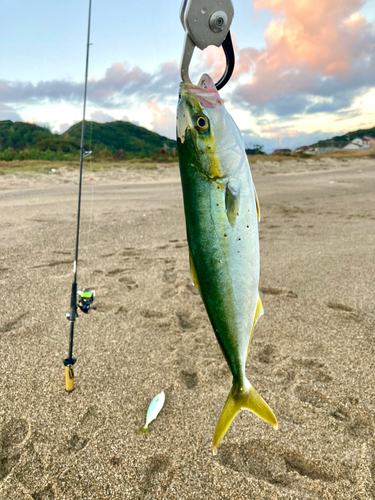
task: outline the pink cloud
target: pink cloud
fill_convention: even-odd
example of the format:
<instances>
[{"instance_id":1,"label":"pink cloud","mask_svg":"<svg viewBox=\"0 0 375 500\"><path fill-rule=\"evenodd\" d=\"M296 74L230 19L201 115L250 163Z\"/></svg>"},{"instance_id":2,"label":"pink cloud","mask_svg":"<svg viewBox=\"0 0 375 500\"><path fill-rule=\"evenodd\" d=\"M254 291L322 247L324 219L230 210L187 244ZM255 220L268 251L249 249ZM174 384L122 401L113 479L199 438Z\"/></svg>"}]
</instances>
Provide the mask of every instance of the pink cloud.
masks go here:
<instances>
[{"instance_id":1,"label":"pink cloud","mask_svg":"<svg viewBox=\"0 0 375 500\"><path fill-rule=\"evenodd\" d=\"M263 125L260 129L261 133L261 137L263 137L269 139L275 138L279 138L279 139L287 137L287 138L299 136L297 135L300 133L298 130L292 129L284 129L281 127L274 126L268 125Z\"/></svg>"},{"instance_id":2,"label":"pink cloud","mask_svg":"<svg viewBox=\"0 0 375 500\"><path fill-rule=\"evenodd\" d=\"M170 108L166 106L162 108L158 103L156 98L154 98L146 103L147 107L151 110L153 114L153 118L151 123L152 127L152 130L164 136L174 139L176 134L176 116L174 112L172 112Z\"/></svg>"},{"instance_id":3,"label":"pink cloud","mask_svg":"<svg viewBox=\"0 0 375 500\"><path fill-rule=\"evenodd\" d=\"M255 9L269 9L279 16L284 15L283 19L272 19L265 32L266 48L261 50L245 49L237 51L237 67L235 77L243 73L251 72L251 81L246 85L241 86L242 98L253 104L260 106L274 97L285 94L308 93L311 89L312 80L316 78L338 77L351 73L354 65L366 60L373 49L374 39L372 32L372 27L357 10L364 5L365 0L342 0L338 2L331 0L255 0Z\"/></svg>"},{"instance_id":4,"label":"pink cloud","mask_svg":"<svg viewBox=\"0 0 375 500\"><path fill-rule=\"evenodd\" d=\"M213 80L216 82L221 78L224 73L226 66L226 59L222 47L210 46L203 51L198 51L198 58L199 62L195 68L194 73L199 74L198 80L203 73L209 73ZM253 60L258 52L255 50L250 48L241 50L238 48L235 35L232 32L231 36L236 58L235 66L231 81L236 80L241 74L249 72L253 64Z\"/></svg>"}]
</instances>

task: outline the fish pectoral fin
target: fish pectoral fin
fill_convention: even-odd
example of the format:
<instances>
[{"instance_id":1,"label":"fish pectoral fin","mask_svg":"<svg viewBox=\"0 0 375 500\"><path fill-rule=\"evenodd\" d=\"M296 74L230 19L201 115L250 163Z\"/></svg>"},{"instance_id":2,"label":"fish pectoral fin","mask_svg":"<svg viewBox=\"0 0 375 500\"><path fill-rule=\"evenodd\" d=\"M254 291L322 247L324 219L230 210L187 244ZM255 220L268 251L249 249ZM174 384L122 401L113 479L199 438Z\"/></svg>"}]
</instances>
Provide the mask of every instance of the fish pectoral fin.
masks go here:
<instances>
[{"instance_id":1,"label":"fish pectoral fin","mask_svg":"<svg viewBox=\"0 0 375 500\"><path fill-rule=\"evenodd\" d=\"M189 252L190 270L191 278L194 285L195 285L201 295L201 289L198 278L192 255L192 254L189 248Z\"/></svg>"},{"instance_id":2,"label":"fish pectoral fin","mask_svg":"<svg viewBox=\"0 0 375 500\"><path fill-rule=\"evenodd\" d=\"M255 186L256 185L252 185L254 186L254 190L256 206L257 214L258 218L258 222L260 222L261 218L260 210L260 206L258 197L257 192Z\"/></svg>"},{"instance_id":3,"label":"fish pectoral fin","mask_svg":"<svg viewBox=\"0 0 375 500\"><path fill-rule=\"evenodd\" d=\"M146 425L144 426L140 429L138 430L136 434L145 433L148 435L149 435L149 430L147 426Z\"/></svg>"},{"instance_id":4,"label":"fish pectoral fin","mask_svg":"<svg viewBox=\"0 0 375 500\"><path fill-rule=\"evenodd\" d=\"M215 430L213 441L213 454L216 455L218 445L225 435L237 413L243 409L249 410L266 422L270 424L276 429L278 428L277 420L272 410L251 384L247 380L248 389L243 388L240 390L233 384Z\"/></svg>"},{"instance_id":5,"label":"fish pectoral fin","mask_svg":"<svg viewBox=\"0 0 375 500\"><path fill-rule=\"evenodd\" d=\"M231 227L234 227L239 211L240 197L240 190L236 182L232 181L229 181L226 186L225 197L225 202L227 217Z\"/></svg>"}]
</instances>

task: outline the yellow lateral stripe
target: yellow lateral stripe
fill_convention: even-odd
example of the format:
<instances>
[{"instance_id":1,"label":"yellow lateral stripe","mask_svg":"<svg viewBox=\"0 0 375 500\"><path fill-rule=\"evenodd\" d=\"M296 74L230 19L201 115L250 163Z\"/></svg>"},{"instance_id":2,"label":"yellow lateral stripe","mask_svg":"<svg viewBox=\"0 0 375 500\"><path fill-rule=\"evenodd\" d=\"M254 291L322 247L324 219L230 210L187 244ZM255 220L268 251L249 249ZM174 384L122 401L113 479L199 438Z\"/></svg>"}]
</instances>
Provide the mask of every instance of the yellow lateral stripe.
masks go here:
<instances>
[{"instance_id":1,"label":"yellow lateral stripe","mask_svg":"<svg viewBox=\"0 0 375 500\"><path fill-rule=\"evenodd\" d=\"M190 250L189 248L189 252L190 270L191 278L194 285L195 285L201 295L201 290L197 275L193 260L192 255Z\"/></svg>"},{"instance_id":2,"label":"yellow lateral stripe","mask_svg":"<svg viewBox=\"0 0 375 500\"><path fill-rule=\"evenodd\" d=\"M247 355L248 355L253 334L255 326L259 318L262 316L264 312L262 303L260 298L258 295L258 299L255 314L252 328L248 346Z\"/></svg>"},{"instance_id":3,"label":"yellow lateral stripe","mask_svg":"<svg viewBox=\"0 0 375 500\"><path fill-rule=\"evenodd\" d=\"M258 222L260 222L261 217L260 210L260 206L258 197L256 189L254 184L254 189L256 205L257 214L258 218Z\"/></svg>"}]
</instances>

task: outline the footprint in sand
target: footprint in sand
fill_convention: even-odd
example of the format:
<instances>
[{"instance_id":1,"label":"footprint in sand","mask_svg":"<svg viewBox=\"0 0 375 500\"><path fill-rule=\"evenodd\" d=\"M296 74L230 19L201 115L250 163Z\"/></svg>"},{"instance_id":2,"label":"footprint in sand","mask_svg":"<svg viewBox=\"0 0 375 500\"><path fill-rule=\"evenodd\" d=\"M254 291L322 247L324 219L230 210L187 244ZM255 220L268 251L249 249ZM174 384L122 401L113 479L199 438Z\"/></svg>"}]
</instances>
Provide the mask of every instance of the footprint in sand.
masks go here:
<instances>
[{"instance_id":1,"label":"footprint in sand","mask_svg":"<svg viewBox=\"0 0 375 500\"><path fill-rule=\"evenodd\" d=\"M331 301L327 303L327 307L331 309L336 310L348 312L352 312L355 310L349 306L346 305L338 302Z\"/></svg>"},{"instance_id":2,"label":"footprint in sand","mask_svg":"<svg viewBox=\"0 0 375 500\"><path fill-rule=\"evenodd\" d=\"M25 313L24 313L12 320L0 326L0 334L2 333L6 333L10 331L19 325L22 321L24 317L28 315L28 312L27 312Z\"/></svg>"},{"instance_id":3,"label":"footprint in sand","mask_svg":"<svg viewBox=\"0 0 375 500\"><path fill-rule=\"evenodd\" d=\"M191 370L181 370L180 373L180 377L182 381L188 389L192 389L197 386L198 382L198 375L195 371Z\"/></svg>"},{"instance_id":4,"label":"footprint in sand","mask_svg":"<svg viewBox=\"0 0 375 500\"><path fill-rule=\"evenodd\" d=\"M159 454L150 458L147 463L141 474L141 479L139 488L140 492L139 499L143 500L159 498L166 492L175 474L175 470L169 456Z\"/></svg>"},{"instance_id":5,"label":"footprint in sand","mask_svg":"<svg viewBox=\"0 0 375 500\"><path fill-rule=\"evenodd\" d=\"M90 441L95 434L98 429L102 426L103 422L103 418L98 412L95 407L90 407L77 425L77 426L73 433L68 437L66 442L67 446L63 449L65 449L70 453L76 453L84 449Z\"/></svg>"},{"instance_id":6,"label":"footprint in sand","mask_svg":"<svg viewBox=\"0 0 375 500\"><path fill-rule=\"evenodd\" d=\"M49 485L42 490L31 495L31 496L33 499L34 500L54 500L55 496L55 494L51 485Z\"/></svg>"},{"instance_id":7,"label":"footprint in sand","mask_svg":"<svg viewBox=\"0 0 375 500\"><path fill-rule=\"evenodd\" d=\"M115 314L122 314L126 315L129 311L127 307L123 305L119 307Z\"/></svg>"},{"instance_id":8,"label":"footprint in sand","mask_svg":"<svg viewBox=\"0 0 375 500\"><path fill-rule=\"evenodd\" d=\"M278 484L286 486L290 483L287 473L286 465L281 452L274 444L255 440L244 444L238 445L224 442L219 449L216 460L224 467L249 477L254 477L266 481L271 484Z\"/></svg>"},{"instance_id":9,"label":"footprint in sand","mask_svg":"<svg viewBox=\"0 0 375 500\"><path fill-rule=\"evenodd\" d=\"M162 312L154 310L145 309L140 311L140 315L146 318L154 319L155 318L164 318L165 316Z\"/></svg>"},{"instance_id":10,"label":"footprint in sand","mask_svg":"<svg viewBox=\"0 0 375 500\"><path fill-rule=\"evenodd\" d=\"M21 445L25 440L29 431L29 425L27 421L23 419L14 419L4 425L0 432L0 481L5 478L19 461L21 456Z\"/></svg>"},{"instance_id":11,"label":"footprint in sand","mask_svg":"<svg viewBox=\"0 0 375 500\"><path fill-rule=\"evenodd\" d=\"M285 296L289 298L296 298L299 296L294 292L286 288L268 287L260 287L259 290L261 293L271 295L275 295Z\"/></svg>"},{"instance_id":12,"label":"footprint in sand","mask_svg":"<svg viewBox=\"0 0 375 500\"><path fill-rule=\"evenodd\" d=\"M118 268L111 270L106 273L106 276L109 277L115 276L122 273L128 269L122 268Z\"/></svg>"},{"instance_id":13,"label":"footprint in sand","mask_svg":"<svg viewBox=\"0 0 375 500\"><path fill-rule=\"evenodd\" d=\"M356 322L360 322L361 321L360 312L351 307L345 304L343 304L339 302L334 301L330 301L327 303L327 307L332 310L340 312L347 313L348 314L343 314L344 317L355 320Z\"/></svg>"},{"instance_id":14,"label":"footprint in sand","mask_svg":"<svg viewBox=\"0 0 375 500\"><path fill-rule=\"evenodd\" d=\"M347 431L351 438L368 443L373 439L375 430L375 426L372 417L364 409L358 408L351 408L346 414L346 418L350 420L345 420L346 424ZM340 412L343 413L345 412L340 408Z\"/></svg>"},{"instance_id":15,"label":"footprint in sand","mask_svg":"<svg viewBox=\"0 0 375 500\"><path fill-rule=\"evenodd\" d=\"M42 264L33 266L31 267L32 269L50 267L55 267L61 265L65 265L72 264L72 260L55 260L46 264ZM83 262L82 260L81 262Z\"/></svg>"},{"instance_id":16,"label":"footprint in sand","mask_svg":"<svg viewBox=\"0 0 375 500\"><path fill-rule=\"evenodd\" d=\"M162 295L162 298L167 300L172 298L177 295L178 292L176 288L167 288Z\"/></svg>"},{"instance_id":17,"label":"footprint in sand","mask_svg":"<svg viewBox=\"0 0 375 500\"><path fill-rule=\"evenodd\" d=\"M167 269L166 269L163 274L163 281L169 284L171 284L175 282L177 277L174 267L172 267Z\"/></svg>"},{"instance_id":18,"label":"footprint in sand","mask_svg":"<svg viewBox=\"0 0 375 500\"><path fill-rule=\"evenodd\" d=\"M199 295L199 292L195 285L192 283L190 282L186 284L186 289L191 293L196 296Z\"/></svg>"},{"instance_id":19,"label":"footprint in sand","mask_svg":"<svg viewBox=\"0 0 375 500\"><path fill-rule=\"evenodd\" d=\"M108 258L113 256L116 255L117 252L114 252L112 253L100 255L101 258Z\"/></svg>"},{"instance_id":20,"label":"footprint in sand","mask_svg":"<svg viewBox=\"0 0 375 500\"><path fill-rule=\"evenodd\" d=\"M240 445L228 443L223 443L220 447L217 457L218 462L223 466L248 476L257 478L266 481L271 484L278 484L284 486L295 486L296 478L295 474L289 474L297 472L301 478L306 477L313 480L320 480L326 482L334 482L340 476L346 476L346 471L342 470L338 473L331 464L332 461L323 459L318 457L314 461L304 456L302 452L289 451L279 447L275 444L262 441L255 440L248 443Z\"/></svg>"},{"instance_id":21,"label":"footprint in sand","mask_svg":"<svg viewBox=\"0 0 375 500\"><path fill-rule=\"evenodd\" d=\"M142 251L138 249L131 247L129 247L124 249L121 255L124 257L133 257L138 258Z\"/></svg>"},{"instance_id":22,"label":"footprint in sand","mask_svg":"<svg viewBox=\"0 0 375 500\"><path fill-rule=\"evenodd\" d=\"M302 378L305 380L310 380L313 384L319 382L326 384L332 381L333 377L329 374L327 369L324 363L314 358L302 358L298 359L293 359L292 361L294 365L302 366L303 372ZM299 368L298 370L299 374L301 371Z\"/></svg>"},{"instance_id":23,"label":"footprint in sand","mask_svg":"<svg viewBox=\"0 0 375 500\"><path fill-rule=\"evenodd\" d=\"M129 290L133 290L137 288L138 288L138 284L133 278L129 276L124 276L126 277L119 278L119 280L118 281L125 284Z\"/></svg>"},{"instance_id":24,"label":"footprint in sand","mask_svg":"<svg viewBox=\"0 0 375 500\"><path fill-rule=\"evenodd\" d=\"M310 386L306 384L299 384L294 387L293 391L295 395L301 402L306 403L316 408L322 408L327 406L328 401L323 392L314 389Z\"/></svg>"},{"instance_id":25,"label":"footprint in sand","mask_svg":"<svg viewBox=\"0 0 375 500\"><path fill-rule=\"evenodd\" d=\"M183 332L185 332L193 330L197 328L197 324L196 320L192 317L192 314L188 311L181 311L176 313L178 320L179 327L181 328Z\"/></svg>"},{"instance_id":26,"label":"footprint in sand","mask_svg":"<svg viewBox=\"0 0 375 500\"><path fill-rule=\"evenodd\" d=\"M261 363L269 364L273 362L276 354L277 350L275 346L271 344L268 344L261 349L258 355L258 358Z\"/></svg>"}]
</instances>

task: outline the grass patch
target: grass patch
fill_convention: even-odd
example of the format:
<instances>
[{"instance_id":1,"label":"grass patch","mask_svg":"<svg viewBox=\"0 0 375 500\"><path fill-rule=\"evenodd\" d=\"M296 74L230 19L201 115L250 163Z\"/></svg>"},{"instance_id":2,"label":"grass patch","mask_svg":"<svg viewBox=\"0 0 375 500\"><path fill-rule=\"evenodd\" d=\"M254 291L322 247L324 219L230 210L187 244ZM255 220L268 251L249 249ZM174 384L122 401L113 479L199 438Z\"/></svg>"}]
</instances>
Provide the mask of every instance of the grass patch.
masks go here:
<instances>
[{"instance_id":1,"label":"grass patch","mask_svg":"<svg viewBox=\"0 0 375 500\"><path fill-rule=\"evenodd\" d=\"M79 162L53 161L29 160L14 160L12 161L0 161L0 175L22 173L49 173L54 168L57 172L60 168L64 167L71 171L75 170L79 171ZM157 161L147 158L143 159L135 159L123 161L106 160L100 161L84 160L83 166L83 170L87 172L98 172L105 171L109 169L150 170L157 170L159 166L168 167L178 166L176 160L172 161Z\"/></svg>"}]
</instances>

